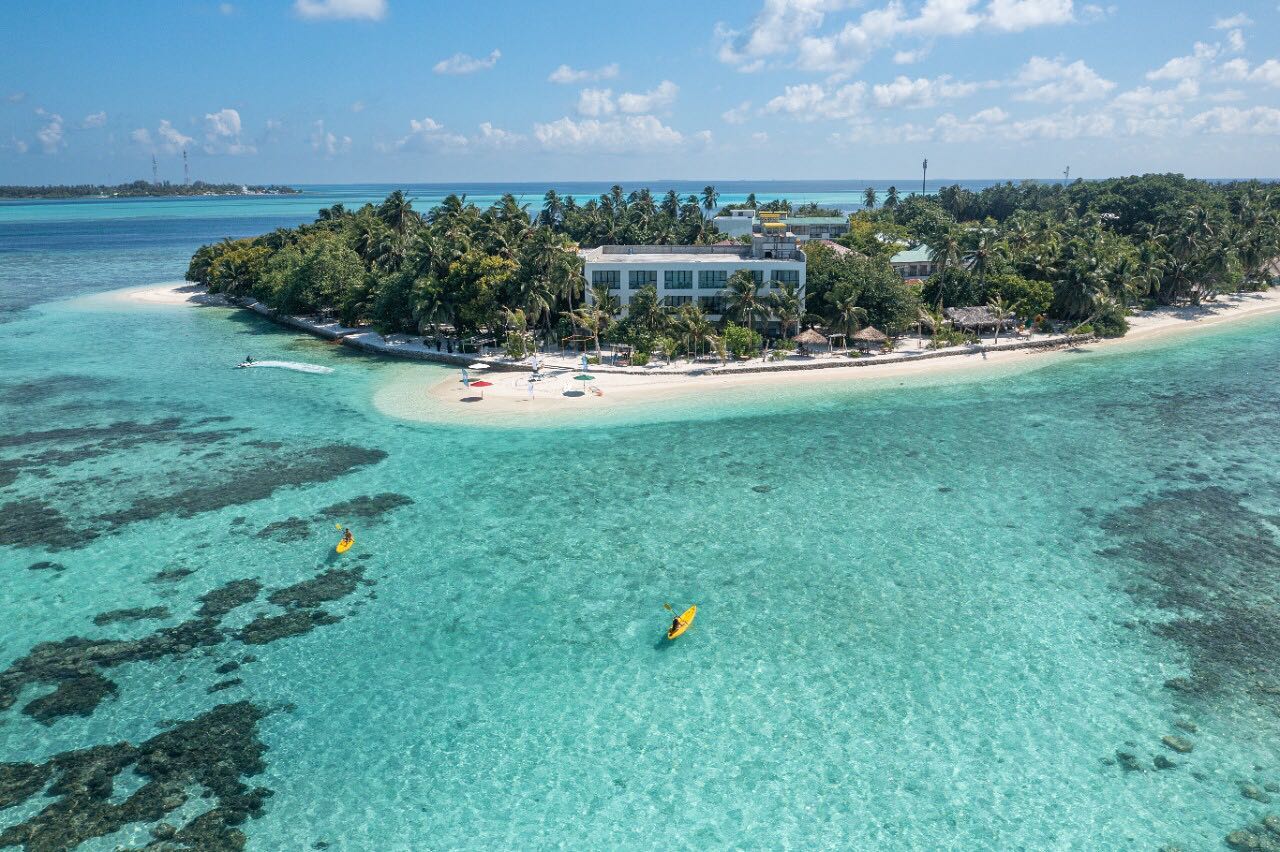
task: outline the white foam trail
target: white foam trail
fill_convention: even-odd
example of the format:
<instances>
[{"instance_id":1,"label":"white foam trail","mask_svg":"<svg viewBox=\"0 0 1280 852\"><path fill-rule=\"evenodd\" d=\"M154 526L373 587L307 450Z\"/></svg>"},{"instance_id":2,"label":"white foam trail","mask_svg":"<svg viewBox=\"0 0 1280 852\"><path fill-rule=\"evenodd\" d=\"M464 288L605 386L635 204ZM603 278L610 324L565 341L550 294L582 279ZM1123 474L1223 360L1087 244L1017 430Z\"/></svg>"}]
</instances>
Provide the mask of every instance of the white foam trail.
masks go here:
<instances>
[{"instance_id":1,"label":"white foam trail","mask_svg":"<svg viewBox=\"0 0 1280 852\"><path fill-rule=\"evenodd\" d=\"M284 369L307 373L320 374L326 374L334 372L331 368L317 365L298 362L265 360L263 361L255 361L251 364L240 366L255 367L268 367Z\"/></svg>"}]
</instances>

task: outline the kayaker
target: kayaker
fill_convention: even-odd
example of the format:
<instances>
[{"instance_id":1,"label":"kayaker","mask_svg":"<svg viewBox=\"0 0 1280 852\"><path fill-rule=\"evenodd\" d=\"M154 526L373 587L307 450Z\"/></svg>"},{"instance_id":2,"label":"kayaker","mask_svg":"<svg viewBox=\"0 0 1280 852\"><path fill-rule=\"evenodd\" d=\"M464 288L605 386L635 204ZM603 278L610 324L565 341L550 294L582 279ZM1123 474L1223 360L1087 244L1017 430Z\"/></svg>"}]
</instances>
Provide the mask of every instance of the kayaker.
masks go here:
<instances>
[{"instance_id":1,"label":"kayaker","mask_svg":"<svg viewBox=\"0 0 1280 852\"><path fill-rule=\"evenodd\" d=\"M345 528L342 538L342 543L348 543L353 541L353 536L349 528Z\"/></svg>"},{"instance_id":2,"label":"kayaker","mask_svg":"<svg viewBox=\"0 0 1280 852\"><path fill-rule=\"evenodd\" d=\"M252 364L253 360L252 356L246 356L245 360L244 358L244 363L248 364Z\"/></svg>"},{"instance_id":3,"label":"kayaker","mask_svg":"<svg viewBox=\"0 0 1280 852\"><path fill-rule=\"evenodd\" d=\"M673 620L669 633L673 633L679 630L683 626L683 622L681 621L680 617L676 616Z\"/></svg>"}]
</instances>

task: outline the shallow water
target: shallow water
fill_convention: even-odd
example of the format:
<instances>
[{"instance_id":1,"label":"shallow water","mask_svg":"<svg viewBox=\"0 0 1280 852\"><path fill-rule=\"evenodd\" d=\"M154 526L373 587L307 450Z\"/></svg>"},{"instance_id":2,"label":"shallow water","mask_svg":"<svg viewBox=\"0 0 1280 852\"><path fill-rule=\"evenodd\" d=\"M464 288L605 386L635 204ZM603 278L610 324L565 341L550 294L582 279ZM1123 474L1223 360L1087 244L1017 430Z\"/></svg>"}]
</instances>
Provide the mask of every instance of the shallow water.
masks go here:
<instances>
[{"instance_id":1,"label":"shallow water","mask_svg":"<svg viewBox=\"0 0 1280 852\"><path fill-rule=\"evenodd\" d=\"M275 792L242 828L252 849L306 849L319 840L347 849L728 846L918 849L1218 848L1225 833L1260 819L1270 806L1241 796L1241 784L1278 782L1277 557L1280 322L1265 317L1128 351L1050 357L1020 370L864 385L747 392L644 410L584 428L497 429L404 422L377 413L372 397L406 369L284 331L242 311L81 301L41 304L11 317L0 343L0 511L0 668L24 658L35 644L70 637L141 638L196 617L202 595L234 579L258 579L262 594L218 617L216 642L99 670L117 688L88 713L38 721L21 710L54 684L27 684L0 718L0 761L40 761L78 747L156 737L164 720L191 720L218 704L246 700L268 711L252 733L266 745L263 772L244 780ZM268 600L268 594L332 568L356 567L371 581L314 606ZM255 618L302 610L342 619L260 645L242 629ZM663 603L700 605L694 629L668 644ZM256 358L324 365L332 374L233 369L247 351ZM144 843L152 824L137 821L83 848ZM0 831L29 819L49 801L35 797L0 811ZM165 606L167 617L93 623L100 612ZM351 525L359 542L347 557L335 556L336 524ZM1160 744L1171 733L1195 743L1185 756ZM258 658L226 674L214 670L249 653ZM142 783L121 775L117 799ZM200 813L198 798L170 822ZM425 387L442 369L420 366ZM1154 770L1157 754L1178 767Z\"/></svg>"}]
</instances>

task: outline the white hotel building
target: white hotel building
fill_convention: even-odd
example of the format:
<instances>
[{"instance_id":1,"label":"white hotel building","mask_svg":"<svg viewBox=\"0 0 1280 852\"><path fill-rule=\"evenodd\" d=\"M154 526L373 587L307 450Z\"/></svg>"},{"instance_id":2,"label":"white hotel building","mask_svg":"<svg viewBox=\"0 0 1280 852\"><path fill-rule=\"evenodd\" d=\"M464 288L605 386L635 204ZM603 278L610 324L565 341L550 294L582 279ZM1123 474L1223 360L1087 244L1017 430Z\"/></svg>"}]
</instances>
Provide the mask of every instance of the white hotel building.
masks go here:
<instances>
[{"instance_id":1,"label":"white hotel building","mask_svg":"<svg viewBox=\"0 0 1280 852\"><path fill-rule=\"evenodd\" d=\"M724 310L724 294L728 277L738 270L748 270L755 276L760 295L765 296L785 283L795 284L803 307L804 302L806 259L794 235L781 228L771 232L753 234L751 246L719 245L699 246L659 245L652 246L610 245L578 251L583 260L588 300L591 286L606 286L618 296L621 306L620 316L625 316L632 294L647 285L655 285L664 304L673 308L692 303L700 305L714 321L720 319Z\"/></svg>"}]
</instances>

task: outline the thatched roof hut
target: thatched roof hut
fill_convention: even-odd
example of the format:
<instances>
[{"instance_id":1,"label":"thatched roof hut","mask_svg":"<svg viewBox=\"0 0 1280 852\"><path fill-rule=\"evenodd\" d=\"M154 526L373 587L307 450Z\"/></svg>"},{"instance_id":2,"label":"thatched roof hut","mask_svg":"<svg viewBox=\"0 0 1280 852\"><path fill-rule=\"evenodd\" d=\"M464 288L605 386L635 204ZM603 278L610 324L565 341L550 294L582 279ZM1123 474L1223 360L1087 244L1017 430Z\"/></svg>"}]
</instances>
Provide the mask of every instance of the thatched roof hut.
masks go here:
<instances>
[{"instance_id":1,"label":"thatched roof hut","mask_svg":"<svg viewBox=\"0 0 1280 852\"><path fill-rule=\"evenodd\" d=\"M809 351L829 351L830 344L827 338L813 328L808 328L794 338L795 341Z\"/></svg>"},{"instance_id":2,"label":"thatched roof hut","mask_svg":"<svg viewBox=\"0 0 1280 852\"><path fill-rule=\"evenodd\" d=\"M946 308L944 314L955 328L971 331L979 331L994 330L998 325L1001 329L1010 327L1013 323L1013 319L1010 315L999 322L989 306L972 306L972 307Z\"/></svg>"},{"instance_id":3,"label":"thatched roof hut","mask_svg":"<svg viewBox=\"0 0 1280 852\"><path fill-rule=\"evenodd\" d=\"M871 350L883 348L889 337L883 332L873 326L868 326L861 329L852 336L851 341L853 346L861 350Z\"/></svg>"}]
</instances>

